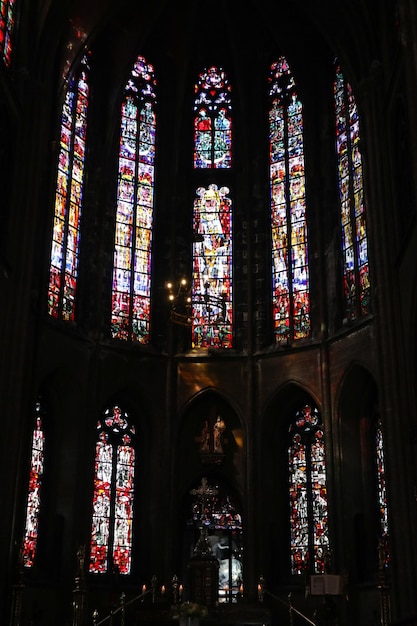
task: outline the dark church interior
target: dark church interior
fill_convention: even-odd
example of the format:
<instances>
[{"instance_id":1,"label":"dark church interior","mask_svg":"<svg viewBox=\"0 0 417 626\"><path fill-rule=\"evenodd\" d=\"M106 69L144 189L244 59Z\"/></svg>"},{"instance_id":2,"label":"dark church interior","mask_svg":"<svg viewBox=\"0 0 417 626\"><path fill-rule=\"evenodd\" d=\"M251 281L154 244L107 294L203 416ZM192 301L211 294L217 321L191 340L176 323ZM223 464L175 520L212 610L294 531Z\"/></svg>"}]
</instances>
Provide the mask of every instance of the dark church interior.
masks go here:
<instances>
[{"instance_id":1,"label":"dark church interior","mask_svg":"<svg viewBox=\"0 0 417 626\"><path fill-rule=\"evenodd\" d=\"M2 188L0 243L1 337L0 385L4 428L1 440L0 624L7 626L198 626L377 626L417 625L417 332L417 6L414 0L226 0L217 5L169 0L1 0L0 161Z\"/></svg>"}]
</instances>

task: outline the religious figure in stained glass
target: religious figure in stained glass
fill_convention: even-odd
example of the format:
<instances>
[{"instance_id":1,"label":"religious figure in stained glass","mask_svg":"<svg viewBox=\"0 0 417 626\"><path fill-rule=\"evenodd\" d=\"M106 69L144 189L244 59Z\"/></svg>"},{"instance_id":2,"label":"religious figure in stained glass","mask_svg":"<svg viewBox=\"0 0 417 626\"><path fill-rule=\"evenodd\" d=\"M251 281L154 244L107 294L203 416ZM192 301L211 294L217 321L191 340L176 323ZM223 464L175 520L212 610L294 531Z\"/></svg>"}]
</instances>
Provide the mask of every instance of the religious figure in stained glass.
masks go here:
<instances>
[{"instance_id":1,"label":"religious figure in stained glass","mask_svg":"<svg viewBox=\"0 0 417 626\"><path fill-rule=\"evenodd\" d=\"M310 303L307 229L304 160L303 121L302 105L297 93L295 82L286 59L282 56L278 61L272 64L269 77L269 94L270 98L269 125L270 138L269 143L270 193L271 226L272 230L272 301L275 339L277 343L308 337L310 333Z\"/></svg>"},{"instance_id":2,"label":"religious figure in stained glass","mask_svg":"<svg viewBox=\"0 0 417 626\"><path fill-rule=\"evenodd\" d=\"M199 76L195 88L194 113L194 169L212 168L223 169L231 167L232 159L232 130L230 86L223 68L212 66L203 71Z\"/></svg>"},{"instance_id":3,"label":"religious figure in stained glass","mask_svg":"<svg viewBox=\"0 0 417 626\"><path fill-rule=\"evenodd\" d=\"M206 188L202 187L197 189L193 215L193 225L196 239L193 243L193 269L192 292L193 313L192 320L192 348L212 347L217 348L232 348L232 217L231 200L228 196L229 191L227 187L218 188L216 184L211 184Z\"/></svg>"},{"instance_id":4,"label":"religious figure in stained glass","mask_svg":"<svg viewBox=\"0 0 417 626\"><path fill-rule=\"evenodd\" d=\"M337 64L334 85L334 94L336 125L336 149L338 164L338 173L339 195L341 227L341 237L343 276L343 294L344 298L343 315L346 320L353 320L370 312L370 284L368 254L366 216L363 183L362 160L360 149L360 134L358 109L351 85L345 79L341 68Z\"/></svg>"},{"instance_id":5,"label":"religious figure in stained glass","mask_svg":"<svg viewBox=\"0 0 417 626\"><path fill-rule=\"evenodd\" d=\"M291 543L290 548L291 574L312 573L316 574L325 573L329 551L327 500L326 469L324 434L318 409L307 404L298 411L289 428L290 444L288 450L290 497L290 531Z\"/></svg>"},{"instance_id":6,"label":"religious figure in stained glass","mask_svg":"<svg viewBox=\"0 0 417 626\"><path fill-rule=\"evenodd\" d=\"M152 236L154 201L156 120L155 106L156 102L155 88L156 84L153 67L140 55L135 63L125 89L125 94L121 110L121 123L119 153L119 167L112 293L111 333L113 338L148 344L150 336L150 304Z\"/></svg>"},{"instance_id":7,"label":"religious figure in stained glass","mask_svg":"<svg viewBox=\"0 0 417 626\"><path fill-rule=\"evenodd\" d=\"M23 563L25 567L32 567L34 564L37 547L40 507L41 507L41 494L42 482L44 471L44 457L45 437L42 424L41 404L37 401L35 409L35 416L36 422L32 437L32 441L29 482L27 501L25 530L23 542Z\"/></svg>"},{"instance_id":8,"label":"religious figure in stained glass","mask_svg":"<svg viewBox=\"0 0 417 626\"><path fill-rule=\"evenodd\" d=\"M99 574L115 569L122 574L129 574L131 570L131 561L133 514L135 467L135 449L133 443L135 436L135 429L130 425L128 416L117 405L107 409L102 419L97 423L98 435L96 446L92 525L90 545L90 559L89 572Z\"/></svg>"},{"instance_id":9,"label":"religious figure in stained glass","mask_svg":"<svg viewBox=\"0 0 417 626\"><path fill-rule=\"evenodd\" d=\"M89 94L88 78L89 68L87 55L83 56L78 73L71 75L62 110L60 143L59 148L54 217L51 251L48 297L48 312L52 317L68 321L74 321L78 275L80 236L84 179L84 165L86 149L87 117Z\"/></svg>"}]
</instances>

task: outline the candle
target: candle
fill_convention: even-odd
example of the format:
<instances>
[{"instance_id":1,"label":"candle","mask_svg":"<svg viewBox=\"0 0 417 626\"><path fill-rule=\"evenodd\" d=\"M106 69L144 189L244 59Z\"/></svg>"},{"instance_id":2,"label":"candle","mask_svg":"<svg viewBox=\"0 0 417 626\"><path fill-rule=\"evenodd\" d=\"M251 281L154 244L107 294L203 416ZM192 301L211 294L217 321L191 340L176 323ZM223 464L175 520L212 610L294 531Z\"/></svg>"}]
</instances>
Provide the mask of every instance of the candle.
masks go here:
<instances>
[{"instance_id":1,"label":"candle","mask_svg":"<svg viewBox=\"0 0 417 626\"><path fill-rule=\"evenodd\" d=\"M146 593L146 587L145 583L142 587L142 592L143 594Z\"/></svg>"},{"instance_id":2,"label":"candle","mask_svg":"<svg viewBox=\"0 0 417 626\"><path fill-rule=\"evenodd\" d=\"M181 583L179 586L179 594L181 598L183 591L183 586Z\"/></svg>"},{"instance_id":3,"label":"candle","mask_svg":"<svg viewBox=\"0 0 417 626\"><path fill-rule=\"evenodd\" d=\"M165 588L164 584L161 588L161 593L164 594L165 592Z\"/></svg>"},{"instance_id":4,"label":"candle","mask_svg":"<svg viewBox=\"0 0 417 626\"><path fill-rule=\"evenodd\" d=\"M239 590L240 594L243 595L243 584L241 584Z\"/></svg>"}]
</instances>

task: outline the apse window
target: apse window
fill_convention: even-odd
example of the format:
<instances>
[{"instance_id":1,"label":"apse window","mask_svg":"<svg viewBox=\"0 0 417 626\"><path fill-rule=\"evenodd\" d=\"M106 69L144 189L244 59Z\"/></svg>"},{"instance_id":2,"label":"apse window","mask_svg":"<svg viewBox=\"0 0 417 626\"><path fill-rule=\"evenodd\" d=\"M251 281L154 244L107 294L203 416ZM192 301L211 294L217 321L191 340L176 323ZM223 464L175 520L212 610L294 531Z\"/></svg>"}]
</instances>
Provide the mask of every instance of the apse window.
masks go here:
<instances>
[{"instance_id":1,"label":"apse window","mask_svg":"<svg viewBox=\"0 0 417 626\"><path fill-rule=\"evenodd\" d=\"M32 440L28 490L26 510L26 520L24 537L23 542L23 565L29 568L34 565L37 550L39 521L41 505L41 498L42 484L44 472L44 459L45 437L42 421L42 416L41 403L37 401L35 409L35 427L32 434Z\"/></svg>"},{"instance_id":2,"label":"apse window","mask_svg":"<svg viewBox=\"0 0 417 626\"><path fill-rule=\"evenodd\" d=\"M351 321L370 313L370 284L366 216L363 181L363 172L360 139L360 129L358 108L351 85L346 80L339 65L335 67L336 77L334 83L334 95L336 126L336 149L338 168L338 178L340 213L343 278L343 320Z\"/></svg>"},{"instance_id":3,"label":"apse window","mask_svg":"<svg viewBox=\"0 0 417 626\"><path fill-rule=\"evenodd\" d=\"M310 289L308 255L308 238L306 216L306 204L303 125L303 107L297 92L296 84L286 59L282 57L271 65L269 76L269 161L270 207L272 246L272 307L275 341L281 343L308 337L310 333Z\"/></svg>"},{"instance_id":4,"label":"apse window","mask_svg":"<svg viewBox=\"0 0 417 626\"><path fill-rule=\"evenodd\" d=\"M203 71L199 76L195 86L194 111L194 169L226 169L231 167L232 161L232 118L231 87L224 70L220 67L210 66Z\"/></svg>"},{"instance_id":5,"label":"apse window","mask_svg":"<svg viewBox=\"0 0 417 626\"><path fill-rule=\"evenodd\" d=\"M117 571L121 574L129 574L131 570L132 536L135 474L135 429L130 423L128 415L117 405L106 410L97 426L98 434L95 455L94 487L89 571L94 574L101 574Z\"/></svg>"},{"instance_id":6,"label":"apse window","mask_svg":"<svg viewBox=\"0 0 417 626\"><path fill-rule=\"evenodd\" d=\"M316 408L307 404L296 413L296 415L289 428L289 435L290 439L288 451L290 509L290 533L291 541L290 552L291 570L292 574L300 575L305 573L316 574L326 573L329 551L326 466L324 434L319 412Z\"/></svg>"},{"instance_id":7,"label":"apse window","mask_svg":"<svg viewBox=\"0 0 417 626\"><path fill-rule=\"evenodd\" d=\"M379 542L379 567L383 569L389 566L390 562L389 528L386 483L385 457L383 436L381 420L378 417L375 437L376 449L376 459L377 481L380 531L379 532L380 537Z\"/></svg>"},{"instance_id":8,"label":"apse window","mask_svg":"<svg viewBox=\"0 0 417 626\"><path fill-rule=\"evenodd\" d=\"M48 312L50 316L66 321L75 321L75 316L80 244L80 230L83 204L84 170L86 150L87 116L89 97L88 75L89 71L88 55L84 55L77 72L70 76L61 115L61 125L55 196L54 218L50 261L48 299Z\"/></svg>"},{"instance_id":9,"label":"apse window","mask_svg":"<svg viewBox=\"0 0 417 626\"><path fill-rule=\"evenodd\" d=\"M192 348L232 348L232 322L233 316L232 293L232 204L227 187L218 187L215 183L197 189L193 209L193 225L195 236L193 244L193 265L192 298L193 307L192 322Z\"/></svg>"},{"instance_id":10,"label":"apse window","mask_svg":"<svg viewBox=\"0 0 417 626\"><path fill-rule=\"evenodd\" d=\"M151 265L154 201L156 125L156 83L153 66L148 63L144 57L138 56L125 87L121 111L117 199L112 291L111 334L114 339L144 344L149 343L150 333Z\"/></svg>"}]
</instances>

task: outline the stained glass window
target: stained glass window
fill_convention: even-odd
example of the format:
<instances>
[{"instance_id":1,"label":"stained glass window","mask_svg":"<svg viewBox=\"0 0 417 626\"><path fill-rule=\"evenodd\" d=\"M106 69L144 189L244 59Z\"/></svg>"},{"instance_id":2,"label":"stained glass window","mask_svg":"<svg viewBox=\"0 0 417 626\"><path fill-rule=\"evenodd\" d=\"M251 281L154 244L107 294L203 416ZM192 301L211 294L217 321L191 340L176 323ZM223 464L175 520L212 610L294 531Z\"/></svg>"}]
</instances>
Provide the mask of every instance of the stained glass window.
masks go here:
<instances>
[{"instance_id":1,"label":"stained glass window","mask_svg":"<svg viewBox=\"0 0 417 626\"><path fill-rule=\"evenodd\" d=\"M44 455L45 437L43 429L42 420L41 404L37 401L35 409L35 427L33 431L31 453L28 494L27 500L25 532L23 542L23 562L24 566L29 568L34 565L37 547L39 519L41 500L41 496L42 480L44 472Z\"/></svg>"},{"instance_id":2,"label":"stained glass window","mask_svg":"<svg viewBox=\"0 0 417 626\"><path fill-rule=\"evenodd\" d=\"M151 254L154 198L156 121L155 107L156 101L154 69L143 57L139 56L134 65L125 89L124 98L121 109L121 117L115 242L113 272L111 333L113 338L148 344L150 333Z\"/></svg>"},{"instance_id":3,"label":"stained glass window","mask_svg":"<svg viewBox=\"0 0 417 626\"><path fill-rule=\"evenodd\" d=\"M78 71L70 77L62 110L55 202L48 296L48 311L51 316L67 321L74 321L79 260L80 230L83 202L84 170L86 149L87 115L89 96L88 76L89 68L87 54L82 59Z\"/></svg>"},{"instance_id":4,"label":"stained glass window","mask_svg":"<svg viewBox=\"0 0 417 626\"><path fill-rule=\"evenodd\" d=\"M270 98L269 121L269 153L272 240L272 295L274 330L276 343L308 337L310 333L310 310L308 248L304 163L303 114L302 104L298 96L295 82L286 59L282 56L278 61L272 64L269 77L269 94Z\"/></svg>"},{"instance_id":5,"label":"stained glass window","mask_svg":"<svg viewBox=\"0 0 417 626\"><path fill-rule=\"evenodd\" d=\"M89 572L99 574L116 570L121 574L129 574L131 569L132 533L135 471L135 428L130 424L128 415L117 406L106 410L103 417L97 424L98 435L96 444L92 525L90 548L90 559Z\"/></svg>"},{"instance_id":6,"label":"stained glass window","mask_svg":"<svg viewBox=\"0 0 417 626\"><path fill-rule=\"evenodd\" d=\"M12 49L12 35L15 23L15 7L16 3L15 0L0 0L0 50L6 67L10 65Z\"/></svg>"},{"instance_id":7,"label":"stained glass window","mask_svg":"<svg viewBox=\"0 0 417 626\"><path fill-rule=\"evenodd\" d=\"M377 473L378 495L379 511L380 533L380 560L381 558L380 566L388 566L390 560L389 537L387 498L386 488L385 465L384 446L382 429L380 420L378 420L376 432L376 451Z\"/></svg>"},{"instance_id":8,"label":"stained glass window","mask_svg":"<svg viewBox=\"0 0 417 626\"><path fill-rule=\"evenodd\" d=\"M192 299L193 305L192 348L232 348L232 206L228 188L210 184L207 188L203 187L197 189L194 203L193 222L195 237L193 244L193 266Z\"/></svg>"},{"instance_id":9,"label":"stained glass window","mask_svg":"<svg viewBox=\"0 0 417 626\"><path fill-rule=\"evenodd\" d=\"M325 573L326 565L329 554L325 447L324 435L318 410L310 405L306 405L297 412L294 419L289 428L290 442L288 450L289 468L290 524L291 544L290 549L292 574L312 573L316 574Z\"/></svg>"},{"instance_id":10,"label":"stained glass window","mask_svg":"<svg viewBox=\"0 0 417 626\"><path fill-rule=\"evenodd\" d=\"M336 147L338 163L338 171L343 270L344 316L347 320L353 320L370 312L370 286L366 222L363 183L362 160L360 149L360 133L358 109L351 85L346 81L339 65L337 65L334 86L334 92L336 123Z\"/></svg>"},{"instance_id":11,"label":"stained glass window","mask_svg":"<svg viewBox=\"0 0 417 626\"><path fill-rule=\"evenodd\" d=\"M194 169L217 168L230 168L232 161L232 128L231 105L231 87L223 69L212 66L203 71L199 76L195 88L194 113Z\"/></svg>"}]
</instances>

